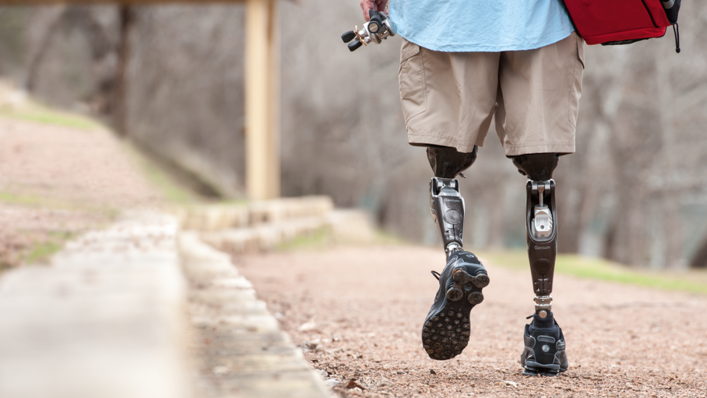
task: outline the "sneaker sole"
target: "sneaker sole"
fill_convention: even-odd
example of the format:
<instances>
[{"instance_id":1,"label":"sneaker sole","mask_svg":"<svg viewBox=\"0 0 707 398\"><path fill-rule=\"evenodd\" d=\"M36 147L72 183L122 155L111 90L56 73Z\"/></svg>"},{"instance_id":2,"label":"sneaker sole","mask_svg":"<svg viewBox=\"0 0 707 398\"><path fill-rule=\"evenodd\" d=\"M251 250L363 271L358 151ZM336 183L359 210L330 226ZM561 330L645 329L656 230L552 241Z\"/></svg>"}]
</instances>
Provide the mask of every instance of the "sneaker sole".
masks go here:
<instances>
[{"instance_id":1,"label":"sneaker sole","mask_svg":"<svg viewBox=\"0 0 707 398\"><path fill-rule=\"evenodd\" d=\"M561 372L566 371L566 369L561 369L559 364L542 364L532 361L527 361L523 371L523 375L528 376L546 376L550 377L557 376Z\"/></svg>"},{"instance_id":2,"label":"sneaker sole","mask_svg":"<svg viewBox=\"0 0 707 398\"><path fill-rule=\"evenodd\" d=\"M490 280L487 274L481 273L475 276L471 276L464 270L460 268L453 272L453 278L454 286L448 290L445 304L425 322L422 333L423 347L430 357L437 360L448 360L462 353L468 344L470 333L470 324L469 315L474 306L483 302L484 297L481 290L489 284Z\"/></svg>"}]
</instances>

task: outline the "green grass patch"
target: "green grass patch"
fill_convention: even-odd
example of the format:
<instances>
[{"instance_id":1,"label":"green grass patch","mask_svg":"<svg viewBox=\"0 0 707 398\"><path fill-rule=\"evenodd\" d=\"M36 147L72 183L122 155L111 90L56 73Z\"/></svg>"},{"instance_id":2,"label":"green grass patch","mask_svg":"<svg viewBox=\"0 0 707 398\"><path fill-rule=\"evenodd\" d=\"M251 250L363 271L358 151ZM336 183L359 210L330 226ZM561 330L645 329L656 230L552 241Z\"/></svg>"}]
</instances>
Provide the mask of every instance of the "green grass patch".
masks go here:
<instances>
[{"instance_id":1,"label":"green grass patch","mask_svg":"<svg viewBox=\"0 0 707 398\"><path fill-rule=\"evenodd\" d=\"M327 249L333 244L333 240L329 228L323 227L310 234L299 236L289 241L283 242L276 247L276 251L315 251Z\"/></svg>"},{"instance_id":2,"label":"green grass patch","mask_svg":"<svg viewBox=\"0 0 707 398\"><path fill-rule=\"evenodd\" d=\"M623 265L598 258L583 257L575 255L558 255L555 267L557 273L583 278L615 282L669 290L703 294L707 294L707 283L702 283L696 280L701 278L694 278L694 274L700 271L689 271L682 274L677 274L664 271L658 271L652 272L633 269ZM492 264L519 270L528 270L528 259L525 251L505 251L503 252L483 252L478 254L482 257L489 260Z\"/></svg>"},{"instance_id":3,"label":"green grass patch","mask_svg":"<svg viewBox=\"0 0 707 398\"><path fill-rule=\"evenodd\" d=\"M55 200L46 198L39 196L30 195L26 194L19 194L10 192L0 191L0 202L9 204L22 205L32 207L47 207L51 208L60 207L61 203Z\"/></svg>"},{"instance_id":4,"label":"green grass patch","mask_svg":"<svg viewBox=\"0 0 707 398\"><path fill-rule=\"evenodd\" d=\"M169 203L181 206L193 205L200 202L200 198L194 193L182 186L174 177L169 174L153 160L144 155L130 143L124 141L123 148L130 158L138 167L150 183L158 189Z\"/></svg>"},{"instance_id":5,"label":"green grass patch","mask_svg":"<svg viewBox=\"0 0 707 398\"><path fill-rule=\"evenodd\" d=\"M67 210L91 212L98 213L110 220L115 219L119 213L118 209L91 203L65 200L26 193L16 193L4 191L0 191L0 203L35 208L41 208L57 210Z\"/></svg>"},{"instance_id":6,"label":"green grass patch","mask_svg":"<svg viewBox=\"0 0 707 398\"><path fill-rule=\"evenodd\" d=\"M25 257L25 263L32 264L36 263L41 262L49 258L56 253L63 247L62 243L54 241L49 241L36 244L30 250Z\"/></svg>"},{"instance_id":7,"label":"green grass patch","mask_svg":"<svg viewBox=\"0 0 707 398\"><path fill-rule=\"evenodd\" d=\"M382 245L408 245L411 243L406 240L393 233L380 229L376 229L375 234L375 243Z\"/></svg>"},{"instance_id":8,"label":"green grass patch","mask_svg":"<svg viewBox=\"0 0 707 398\"><path fill-rule=\"evenodd\" d=\"M44 260L50 257L57 252L64 246L57 242L51 241L49 242L45 242L35 245L27 255L25 261L27 263L36 263Z\"/></svg>"},{"instance_id":9,"label":"green grass patch","mask_svg":"<svg viewBox=\"0 0 707 398\"><path fill-rule=\"evenodd\" d=\"M242 198L230 198L228 199L224 199L217 202L220 205L229 206L233 205L238 206L244 206L249 204L250 200Z\"/></svg>"},{"instance_id":10,"label":"green grass patch","mask_svg":"<svg viewBox=\"0 0 707 398\"><path fill-rule=\"evenodd\" d=\"M329 227L322 227L313 233L297 237L293 240L282 243L275 248L279 251L316 251L328 249L335 245L343 245L347 246L352 245L356 246L361 245L409 245L410 243L395 235L379 229L376 230L373 242L368 243L346 242L336 242Z\"/></svg>"},{"instance_id":11,"label":"green grass patch","mask_svg":"<svg viewBox=\"0 0 707 398\"><path fill-rule=\"evenodd\" d=\"M15 119L45 124L72 128L87 131L101 129L105 128L102 124L90 118L52 109L41 104L29 100L26 104L19 108L0 108L0 117Z\"/></svg>"},{"instance_id":12,"label":"green grass patch","mask_svg":"<svg viewBox=\"0 0 707 398\"><path fill-rule=\"evenodd\" d=\"M76 235L76 233L65 231L54 231L48 233L44 240L36 243L28 248L23 256L23 262L27 264L34 264L44 262L62 249L67 241L73 239Z\"/></svg>"}]
</instances>

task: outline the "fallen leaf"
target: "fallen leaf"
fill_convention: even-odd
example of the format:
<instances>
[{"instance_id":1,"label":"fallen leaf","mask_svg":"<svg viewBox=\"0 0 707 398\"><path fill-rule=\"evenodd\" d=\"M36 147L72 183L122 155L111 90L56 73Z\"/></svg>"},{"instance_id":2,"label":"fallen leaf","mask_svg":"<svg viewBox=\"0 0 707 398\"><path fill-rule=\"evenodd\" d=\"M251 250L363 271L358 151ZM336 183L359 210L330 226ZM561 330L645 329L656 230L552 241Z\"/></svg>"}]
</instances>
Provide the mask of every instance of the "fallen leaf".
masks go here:
<instances>
[{"instance_id":1,"label":"fallen leaf","mask_svg":"<svg viewBox=\"0 0 707 398\"><path fill-rule=\"evenodd\" d=\"M361 385L354 380L352 379L347 383L346 388L349 389L359 388L362 390L366 390L366 388Z\"/></svg>"}]
</instances>

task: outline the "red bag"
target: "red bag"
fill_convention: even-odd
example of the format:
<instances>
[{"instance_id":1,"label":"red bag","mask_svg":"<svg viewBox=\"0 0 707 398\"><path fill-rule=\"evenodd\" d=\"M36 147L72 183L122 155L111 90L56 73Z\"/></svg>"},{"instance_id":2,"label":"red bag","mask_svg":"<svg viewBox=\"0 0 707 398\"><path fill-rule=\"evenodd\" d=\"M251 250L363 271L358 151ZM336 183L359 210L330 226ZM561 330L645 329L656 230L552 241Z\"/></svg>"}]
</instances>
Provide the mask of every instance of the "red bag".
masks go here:
<instances>
[{"instance_id":1,"label":"red bag","mask_svg":"<svg viewBox=\"0 0 707 398\"><path fill-rule=\"evenodd\" d=\"M666 14L666 10L660 0L564 0L566 6L578 32L588 44L625 44L644 39L662 37L666 32L667 27L673 25Z\"/></svg>"}]
</instances>

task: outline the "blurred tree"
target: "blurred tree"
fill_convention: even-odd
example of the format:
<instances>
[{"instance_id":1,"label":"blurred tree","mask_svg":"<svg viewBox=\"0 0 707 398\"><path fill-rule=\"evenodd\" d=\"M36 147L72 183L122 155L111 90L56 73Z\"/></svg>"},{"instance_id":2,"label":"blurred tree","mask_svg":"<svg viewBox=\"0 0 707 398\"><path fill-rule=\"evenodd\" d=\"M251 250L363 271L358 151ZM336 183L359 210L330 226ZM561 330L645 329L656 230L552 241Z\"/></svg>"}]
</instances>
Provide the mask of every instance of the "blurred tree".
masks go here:
<instances>
[{"instance_id":1,"label":"blurred tree","mask_svg":"<svg viewBox=\"0 0 707 398\"><path fill-rule=\"evenodd\" d=\"M115 129L118 134L124 137L128 134L127 127L127 103L128 99L127 94L127 70L130 58L130 40L134 25L134 14L133 7L129 5L121 5L118 10L119 14L119 24L120 28L118 50L118 65L114 83L115 87L113 94L112 108L108 110L113 116L113 124Z\"/></svg>"}]
</instances>

